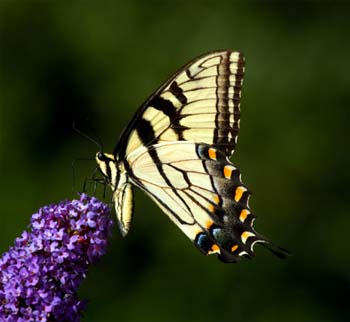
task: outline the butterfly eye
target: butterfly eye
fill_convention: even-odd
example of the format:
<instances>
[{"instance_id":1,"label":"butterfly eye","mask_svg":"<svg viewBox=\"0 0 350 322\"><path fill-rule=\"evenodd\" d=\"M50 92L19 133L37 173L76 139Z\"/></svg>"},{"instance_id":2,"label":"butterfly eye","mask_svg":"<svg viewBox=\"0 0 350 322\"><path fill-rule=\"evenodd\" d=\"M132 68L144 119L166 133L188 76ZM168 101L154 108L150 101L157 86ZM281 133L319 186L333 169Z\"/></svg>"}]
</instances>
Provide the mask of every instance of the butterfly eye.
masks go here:
<instances>
[{"instance_id":1,"label":"butterfly eye","mask_svg":"<svg viewBox=\"0 0 350 322\"><path fill-rule=\"evenodd\" d=\"M97 155L98 159L101 161L105 161L105 157L103 153L101 152L100 151Z\"/></svg>"}]
</instances>

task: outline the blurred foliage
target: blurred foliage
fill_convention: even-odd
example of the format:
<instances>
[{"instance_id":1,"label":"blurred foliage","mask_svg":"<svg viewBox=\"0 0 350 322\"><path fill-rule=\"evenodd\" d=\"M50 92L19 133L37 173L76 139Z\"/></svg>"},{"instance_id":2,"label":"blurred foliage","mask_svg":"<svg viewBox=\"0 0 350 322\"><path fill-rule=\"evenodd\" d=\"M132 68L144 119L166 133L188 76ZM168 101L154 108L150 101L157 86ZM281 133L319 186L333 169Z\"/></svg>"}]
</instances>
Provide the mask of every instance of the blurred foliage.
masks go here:
<instances>
[{"instance_id":1,"label":"blurred foliage","mask_svg":"<svg viewBox=\"0 0 350 322\"><path fill-rule=\"evenodd\" d=\"M233 159L243 172L243 180L254 193L250 204L258 217L255 227L277 243L291 250L294 256L282 262L259 246L255 260L227 266L213 257L204 257L143 193L136 192L136 210L133 227L127 238L122 239L116 229L108 254L91 271L81 290L81 296L90 299L84 321L148 320L211 321L286 321L349 320L350 262L348 236L350 220L349 207L350 153L348 147L350 112L350 44L350 4L322 1L299 2L177 1L8 1L0 0L1 93L0 110L1 229L0 240L2 253L26 227L30 215L43 205L75 196L95 168L95 161L75 161L73 177L71 163L77 158L93 158L98 148L72 130L72 122L90 135L100 137L106 150L112 150L120 133L142 101L179 67L196 56L210 50L225 48L244 51L246 58L246 74L243 91L241 129L238 147Z\"/></svg>"}]
</instances>

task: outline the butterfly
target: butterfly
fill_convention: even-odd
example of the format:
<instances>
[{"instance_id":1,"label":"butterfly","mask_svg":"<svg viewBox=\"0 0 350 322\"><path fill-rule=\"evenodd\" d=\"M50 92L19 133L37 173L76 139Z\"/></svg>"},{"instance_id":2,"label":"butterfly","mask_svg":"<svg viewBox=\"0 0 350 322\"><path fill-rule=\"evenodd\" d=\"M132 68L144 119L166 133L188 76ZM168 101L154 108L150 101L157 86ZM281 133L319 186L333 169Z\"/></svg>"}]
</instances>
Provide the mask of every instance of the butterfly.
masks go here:
<instances>
[{"instance_id":1,"label":"butterfly","mask_svg":"<svg viewBox=\"0 0 350 322\"><path fill-rule=\"evenodd\" d=\"M223 262L237 262L244 256L250 258L254 256L253 248L256 243L262 243L279 257L284 257L286 253L283 249L274 246L264 237L254 230L253 223L255 217L248 204L250 192L246 185L242 184L240 170L230 162L229 158L235 150L239 128L241 90L244 73L244 57L242 53L228 50L210 52L194 59L180 69L153 93L139 109L122 134L112 154L105 153L101 151L95 155L98 167L106 182L111 187L120 231L124 237L129 231L133 215L133 186L138 187L147 194L199 249L203 254L216 254Z\"/></svg>"}]
</instances>

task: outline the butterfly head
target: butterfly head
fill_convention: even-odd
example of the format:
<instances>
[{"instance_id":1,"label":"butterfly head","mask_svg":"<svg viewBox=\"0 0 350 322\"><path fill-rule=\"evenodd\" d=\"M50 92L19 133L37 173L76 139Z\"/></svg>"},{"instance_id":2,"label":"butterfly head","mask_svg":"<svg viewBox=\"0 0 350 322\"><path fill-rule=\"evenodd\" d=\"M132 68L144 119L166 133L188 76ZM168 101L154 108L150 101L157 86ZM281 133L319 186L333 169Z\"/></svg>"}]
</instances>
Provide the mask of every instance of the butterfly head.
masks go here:
<instances>
[{"instance_id":1,"label":"butterfly head","mask_svg":"<svg viewBox=\"0 0 350 322\"><path fill-rule=\"evenodd\" d=\"M101 152L97 152L96 155L96 161L98 165L98 167L103 176L106 178L107 182L113 186L115 185L115 182L117 174L117 170L116 163L114 155Z\"/></svg>"}]
</instances>

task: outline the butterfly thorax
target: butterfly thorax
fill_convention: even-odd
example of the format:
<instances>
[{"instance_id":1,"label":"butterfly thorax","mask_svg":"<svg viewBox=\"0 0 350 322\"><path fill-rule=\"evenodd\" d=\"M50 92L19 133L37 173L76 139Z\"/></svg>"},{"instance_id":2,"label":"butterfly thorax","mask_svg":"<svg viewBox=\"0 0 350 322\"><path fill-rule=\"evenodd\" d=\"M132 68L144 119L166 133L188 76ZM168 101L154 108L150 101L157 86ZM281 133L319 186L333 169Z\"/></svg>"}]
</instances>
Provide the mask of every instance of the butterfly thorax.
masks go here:
<instances>
[{"instance_id":1,"label":"butterfly thorax","mask_svg":"<svg viewBox=\"0 0 350 322\"><path fill-rule=\"evenodd\" d=\"M99 169L102 175L105 177L107 184L111 186L113 191L117 188L121 173L126 172L122 163L116 162L114 155L101 152L96 153L96 159L98 166Z\"/></svg>"}]
</instances>

